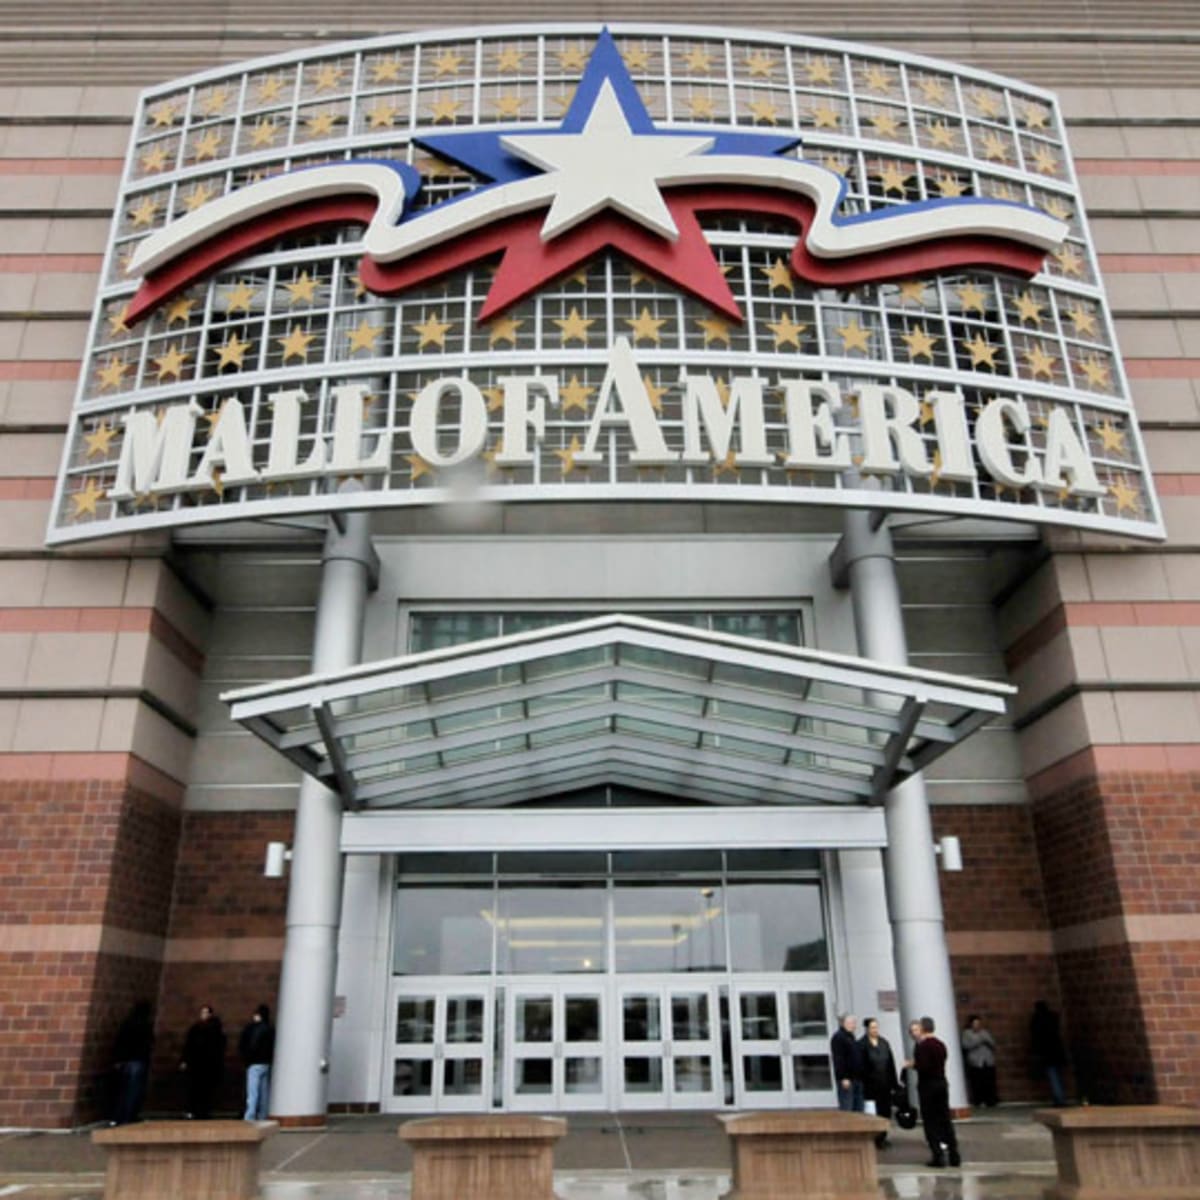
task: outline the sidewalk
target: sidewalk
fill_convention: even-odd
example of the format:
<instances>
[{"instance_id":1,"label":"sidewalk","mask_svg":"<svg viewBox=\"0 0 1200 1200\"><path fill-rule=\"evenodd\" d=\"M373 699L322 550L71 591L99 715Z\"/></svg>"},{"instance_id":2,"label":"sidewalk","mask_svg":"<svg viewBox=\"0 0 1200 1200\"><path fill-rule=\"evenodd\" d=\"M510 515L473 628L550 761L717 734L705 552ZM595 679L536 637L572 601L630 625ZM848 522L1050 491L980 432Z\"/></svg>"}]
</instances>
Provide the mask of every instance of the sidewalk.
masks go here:
<instances>
[{"instance_id":1,"label":"sidewalk","mask_svg":"<svg viewBox=\"0 0 1200 1200\"><path fill-rule=\"evenodd\" d=\"M556 1150L556 1190L563 1200L714 1200L729 1187L729 1143L713 1116L708 1113L571 1114L568 1133ZM881 1200L1036 1200L1054 1175L1050 1134L1032 1121L1032 1108L1008 1106L957 1124L964 1162L962 1169L930 1170L923 1165L928 1155L919 1131L892 1130L892 1145L880 1154ZM263 1200L408 1200L411 1155L395 1134L404 1117L390 1116L333 1117L327 1130L279 1133L265 1143L262 1160ZM0 1197L19 1197L23 1200L99 1200L102 1194L104 1155L90 1143L88 1130L65 1133L0 1131Z\"/></svg>"}]
</instances>

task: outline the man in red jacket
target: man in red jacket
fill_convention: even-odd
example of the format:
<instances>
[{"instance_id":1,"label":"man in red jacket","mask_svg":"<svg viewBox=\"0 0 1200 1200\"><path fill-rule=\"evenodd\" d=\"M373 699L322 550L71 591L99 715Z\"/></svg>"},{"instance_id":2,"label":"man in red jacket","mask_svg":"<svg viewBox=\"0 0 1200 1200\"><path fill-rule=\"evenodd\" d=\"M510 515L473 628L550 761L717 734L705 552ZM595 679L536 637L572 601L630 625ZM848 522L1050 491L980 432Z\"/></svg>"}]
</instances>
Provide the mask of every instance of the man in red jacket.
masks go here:
<instances>
[{"instance_id":1,"label":"man in red jacket","mask_svg":"<svg viewBox=\"0 0 1200 1200\"><path fill-rule=\"evenodd\" d=\"M947 1154L950 1167L962 1165L954 1126L950 1115L948 1086L945 1073L948 1051L943 1042L934 1035L935 1025L933 1018L926 1016L920 1019L921 1035L915 1046L912 1064L917 1071L919 1104L925 1136L932 1156L928 1166L943 1167L947 1165Z\"/></svg>"}]
</instances>

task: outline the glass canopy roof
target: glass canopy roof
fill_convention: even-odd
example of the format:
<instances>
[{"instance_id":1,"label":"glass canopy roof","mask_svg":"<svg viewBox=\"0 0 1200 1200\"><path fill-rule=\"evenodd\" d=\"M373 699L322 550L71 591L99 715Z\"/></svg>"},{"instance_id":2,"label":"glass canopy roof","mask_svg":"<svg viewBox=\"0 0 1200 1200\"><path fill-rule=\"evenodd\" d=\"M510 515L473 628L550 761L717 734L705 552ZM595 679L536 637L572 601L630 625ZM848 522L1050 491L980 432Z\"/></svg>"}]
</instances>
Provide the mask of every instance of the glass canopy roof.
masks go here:
<instances>
[{"instance_id":1,"label":"glass canopy roof","mask_svg":"<svg viewBox=\"0 0 1200 1200\"><path fill-rule=\"evenodd\" d=\"M1011 686L925 671L616 614L224 693L234 719L332 789L352 808L502 806L602 784L636 787L676 798L723 804L877 804L891 787L956 745L992 716L1004 712Z\"/></svg>"}]
</instances>

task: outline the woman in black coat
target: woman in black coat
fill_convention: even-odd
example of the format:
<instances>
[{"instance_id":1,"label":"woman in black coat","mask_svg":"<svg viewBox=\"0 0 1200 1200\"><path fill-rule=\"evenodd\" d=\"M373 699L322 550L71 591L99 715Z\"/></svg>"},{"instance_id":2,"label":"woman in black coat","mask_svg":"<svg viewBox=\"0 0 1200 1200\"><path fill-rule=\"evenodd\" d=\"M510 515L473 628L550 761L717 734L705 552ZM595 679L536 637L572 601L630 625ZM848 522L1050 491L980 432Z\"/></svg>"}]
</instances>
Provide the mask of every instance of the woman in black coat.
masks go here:
<instances>
[{"instance_id":1,"label":"woman in black coat","mask_svg":"<svg viewBox=\"0 0 1200 1200\"><path fill-rule=\"evenodd\" d=\"M211 1118L214 1099L218 1094L223 1080L226 1038L220 1019L209 1005L201 1005L199 1020L190 1027L186 1036L180 1063L180 1071L185 1073L187 1116L196 1119Z\"/></svg>"},{"instance_id":2,"label":"woman in black coat","mask_svg":"<svg viewBox=\"0 0 1200 1200\"><path fill-rule=\"evenodd\" d=\"M880 1035L878 1019L868 1018L864 1023L865 1032L860 1041L864 1064L864 1098L874 1102L877 1115L890 1121L892 1113L892 1103L893 1093L899 1086L893 1053L887 1040ZM885 1131L876 1137L876 1146L883 1147L888 1143L888 1135Z\"/></svg>"}]
</instances>

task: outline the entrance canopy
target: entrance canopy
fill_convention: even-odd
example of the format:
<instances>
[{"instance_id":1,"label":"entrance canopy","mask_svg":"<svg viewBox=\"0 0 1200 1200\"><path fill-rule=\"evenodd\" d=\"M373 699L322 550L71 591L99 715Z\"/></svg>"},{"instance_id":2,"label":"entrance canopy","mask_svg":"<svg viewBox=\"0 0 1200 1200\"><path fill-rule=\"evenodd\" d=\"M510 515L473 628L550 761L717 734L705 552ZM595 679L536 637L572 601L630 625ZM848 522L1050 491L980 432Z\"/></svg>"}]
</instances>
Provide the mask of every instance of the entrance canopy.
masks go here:
<instances>
[{"instance_id":1,"label":"entrance canopy","mask_svg":"<svg viewBox=\"0 0 1200 1200\"><path fill-rule=\"evenodd\" d=\"M225 693L233 718L339 794L350 808L501 806L608 783L701 802L755 805L878 803L889 789L960 742L992 716L1003 712L1012 687L954 675L881 665L872 661L617 614Z\"/></svg>"}]
</instances>

